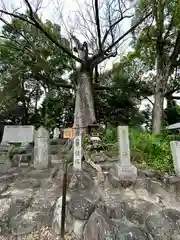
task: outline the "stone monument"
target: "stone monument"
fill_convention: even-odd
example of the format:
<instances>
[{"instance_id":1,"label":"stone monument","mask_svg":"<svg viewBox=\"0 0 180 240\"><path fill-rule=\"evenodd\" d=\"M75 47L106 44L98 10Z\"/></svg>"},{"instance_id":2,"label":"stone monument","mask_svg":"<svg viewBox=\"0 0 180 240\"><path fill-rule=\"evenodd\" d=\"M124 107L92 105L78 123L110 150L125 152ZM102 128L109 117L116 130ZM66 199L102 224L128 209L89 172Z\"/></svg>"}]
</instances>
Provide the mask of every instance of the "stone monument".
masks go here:
<instances>
[{"instance_id":1,"label":"stone monument","mask_svg":"<svg viewBox=\"0 0 180 240\"><path fill-rule=\"evenodd\" d=\"M55 128L53 132L53 139L58 139L59 138L59 134L60 134L59 128Z\"/></svg>"},{"instance_id":2,"label":"stone monument","mask_svg":"<svg viewBox=\"0 0 180 240\"><path fill-rule=\"evenodd\" d=\"M136 181L137 175L137 168L133 165L131 164L130 155L129 139L128 126L119 126L118 129L118 142L120 154L119 163L116 164L110 169L109 174L109 181L110 181L112 185L116 186L121 185L125 187L126 187L132 184Z\"/></svg>"},{"instance_id":3,"label":"stone monument","mask_svg":"<svg viewBox=\"0 0 180 240\"><path fill-rule=\"evenodd\" d=\"M177 176L180 177L180 142L178 141L171 141L170 143L171 149L173 160L174 169Z\"/></svg>"},{"instance_id":4,"label":"stone monument","mask_svg":"<svg viewBox=\"0 0 180 240\"><path fill-rule=\"evenodd\" d=\"M44 127L40 127L36 132L35 137L34 154L34 168L39 169L44 169L48 168L48 167L50 163L49 146L49 133Z\"/></svg>"},{"instance_id":5,"label":"stone monument","mask_svg":"<svg viewBox=\"0 0 180 240\"><path fill-rule=\"evenodd\" d=\"M120 159L118 167L118 174L121 181L126 181L135 182L137 177L137 168L133 165L131 163L130 155L129 136L128 126L119 126L118 129L118 141L120 153Z\"/></svg>"}]
</instances>

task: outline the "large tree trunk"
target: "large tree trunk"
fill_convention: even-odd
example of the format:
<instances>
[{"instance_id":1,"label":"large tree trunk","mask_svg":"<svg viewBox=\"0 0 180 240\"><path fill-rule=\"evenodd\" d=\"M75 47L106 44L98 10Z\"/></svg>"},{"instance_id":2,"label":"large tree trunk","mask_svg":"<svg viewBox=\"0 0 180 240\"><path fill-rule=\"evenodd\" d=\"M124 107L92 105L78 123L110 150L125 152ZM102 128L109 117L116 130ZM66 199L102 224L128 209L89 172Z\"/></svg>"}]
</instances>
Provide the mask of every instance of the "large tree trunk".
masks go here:
<instances>
[{"instance_id":1,"label":"large tree trunk","mask_svg":"<svg viewBox=\"0 0 180 240\"><path fill-rule=\"evenodd\" d=\"M161 130L162 122L163 110L164 98L164 94L161 87L163 79L163 75L159 75L159 74L155 77L157 77L156 82L156 87L154 96L154 100L153 111L152 128L152 132L156 134L159 134Z\"/></svg>"},{"instance_id":2,"label":"large tree trunk","mask_svg":"<svg viewBox=\"0 0 180 240\"><path fill-rule=\"evenodd\" d=\"M166 70L166 56L164 48L164 40L163 36L164 30L164 18L165 20L164 14L165 4L163 0L159 0L153 7L156 24L157 30L156 51L156 83L154 97L155 100L153 108L152 130L153 133L158 134L160 133L162 125L163 109L165 91L167 80L166 75L167 77Z\"/></svg>"},{"instance_id":3,"label":"large tree trunk","mask_svg":"<svg viewBox=\"0 0 180 240\"><path fill-rule=\"evenodd\" d=\"M76 92L75 112L74 115L74 126L72 127L76 128L78 127L87 128L88 125L93 124L96 120L95 114L93 97L92 84L92 77L90 73L86 71L81 70L79 73L78 80L78 84Z\"/></svg>"},{"instance_id":4,"label":"large tree trunk","mask_svg":"<svg viewBox=\"0 0 180 240\"><path fill-rule=\"evenodd\" d=\"M156 82L155 92L154 97L153 113L152 124L152 132L155 134L159 134L161 130L163 121L164 105L164 98L166 90L166 86L168 79L168 67L167 65L165 70L165 68L161 68L157 69Z\"/></svg>"}]
</instances>

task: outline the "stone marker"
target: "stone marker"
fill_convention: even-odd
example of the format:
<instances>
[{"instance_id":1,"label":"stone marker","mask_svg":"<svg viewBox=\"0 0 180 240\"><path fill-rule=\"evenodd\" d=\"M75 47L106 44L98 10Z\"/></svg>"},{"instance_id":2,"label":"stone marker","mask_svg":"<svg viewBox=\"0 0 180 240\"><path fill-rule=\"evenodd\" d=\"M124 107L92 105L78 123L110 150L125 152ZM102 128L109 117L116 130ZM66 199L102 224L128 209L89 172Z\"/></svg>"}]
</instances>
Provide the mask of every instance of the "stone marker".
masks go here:
<instances>
[{"instance_id":1,"label":"stone marker","mask_svg":"<svg viewBox=\"0 0 180 240\"><path fill-rule=\"evenodd\" d=\"M118 141L120 153L120 165L123 166L129 166L131 164L130 159L130 154L129 139L128 126L119 126L118 129Z\"/></svg>"},{"instance_id":2,"label":"stone marker","mask_svg":"<svg viewBox=\"0 0 180 240\"><path fill-rule=\"evenodd\" d=\"M60 134L59 128L55 128L53 132L53 139L58 139L59 138L59 134Z\"/></svg>"},{"instance_id":3,"label":"stone marker","mask_svg":"<svg viewBox=\"0 0 180 240\"><path fill-rule=\"evenodd\" d=\"M30 143L34 141L34 133L35 129L34 126L28 125L20 126L22 125L13 125L9 126L5 126L4 129L3 137L2 142L17 143Z\"/></svg>"},{"instance_id":4,"label":"stone marker","mask_svg":"<svg viewBox=\"0 0 180 240\"><path fill-rule=\"evenodd\" d=\"M82 153L82 141L81 143L82 138L81 133L81 129L79 128L80 129L76 129L76 134L74 138L74 155L73 168L76 169L81 170Z\"/></svg>"},{"instance_id":5,"label":"stone marker","mask_svg":"<svg viewBox=\"0 0 180 240\"><path fill-rule=\"evenodd\" d=\"M131 183L136 181L137 175L137 168L133 165L131 163L130 158L130 154L129 139L128 126L119 126L118 129L118 139L120 151L120 159L119 164L116 164L116 166L118 177L120 181L121 182L126 181Z\"/></svg>"},{"instance_id":6,"label":"stone marker","mask_svg":"<svg viewBox=\"0 0 180 240\"><path fill-rule=\"evenodd\" d=\"M171 141L170 143L171 149L173 160L174 169L177 176L180 177L180 142L178 141Z\"/></svg>"},{"instance_id":7,"label":"stone marker","mask_svg":"<svg viewBox=\"0 0 180 240\"><path fill-rule=\"evenodd\" d=\"M44 169L48 167L50 163L49 146L49 133L44 127L40 127L36 132L35 138L34 153L34 167L37 169Z\"/></svg>"}]
</instances>

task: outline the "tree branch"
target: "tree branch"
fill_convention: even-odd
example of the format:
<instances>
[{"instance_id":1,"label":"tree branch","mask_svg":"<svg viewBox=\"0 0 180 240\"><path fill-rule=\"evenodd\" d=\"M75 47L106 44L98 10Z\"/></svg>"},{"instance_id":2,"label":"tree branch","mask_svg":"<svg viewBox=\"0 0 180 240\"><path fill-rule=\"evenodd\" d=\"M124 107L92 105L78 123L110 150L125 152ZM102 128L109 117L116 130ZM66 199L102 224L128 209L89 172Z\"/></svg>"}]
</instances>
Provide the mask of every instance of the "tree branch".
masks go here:
<instances>
[{"instance_id":1,"label":"tree branch","mask_svg":"<svg viewBox=\"0 0 180 240\"><path fill-rule=\"evenodd\" d=\"M0 14L1 13L8 15L12 17L17 18L30 24L34 26L36 26L34 23L23 17L21 16L23 15L18 14L10 13L6 11L2 10L0 10Z\"/></svg>"},{"instance_id":2,"label":"tree branch","mask_svg":"<svg viewBox=\"0 0 180 240\"><path fill-rule=\"evenodd\" d=\"M6 11L2 10L0 10L0 14L1 13L11 16L15 18L17 18L30 24L34 26L42 32L43 32L45 36L49 39L58 47L65 53L70 57L77 61L77 62L82 63L81 59L80 59L74 55L66 48L53 38L45 29L39 22L35 17L31 6L28 0L24 0L28 8L30 13L30 17L31 21L30 21L27 19L18 14L10 13Z\"/></svg>"},{"instance_id":3,"label":"tree branch","mask_svg":"<svg viewBox=\"0 0 180 240\"><path fill-rule=\"evenodd\" d=\"M109 52L114 46L126 36L130 33L138 26L147 18L152 14L152 11L151 11L147 14L134 25L126 32L120 37L112 44L105 50L105 52Z\"/></svg>"},{"instance_id":4,"label":"tree branch","mask_svg":"<svg viewBox=\"0 0 180 240\"><path fill-rule=\"evenodd\" d=\"M170 22L166 33L164 37L164 39L165 41L167 37L168 37L171 30L173 26L174 17L174 13L173 15ZM175 14L175 11L174 12Z\"/></svg>"},{"instance_id":5,"label":"tree branch","mask_svg":"<svg viewBox=\"0 0 180 240\"><path fill-rule=\"evenodd\" d=\"M64 53L65 53L70 57L77 61L77 62L82 63L82 60L77 57L71 53L68 49L63 46L51 36L52 35L48 33L36 19L33 12L32 8L28 0L24 0L30 12L30 18L34 23L37 28L43 32L45 36L49 38L54 44L64 51Z\"/></svg>"},{"instance_id":6,"label":"tree branch","mask_svg":"<svg viewBox=\"0 0 180 240\"><path fill-rule=\"evenodd\" d=\"M178 30L178 31L175 44L174 49L170 57L171 62L172 66L176 66L177 63L179 63L179 61L177 62L176 60L180 52L180 30Z\"/></svg>"},{"instance_id":7,"label":"tree branch","mask_svg":"<svg viewBox=\"0 0 180 240\"><path fill-rule=\"evenodd\" d=\"M154 105L154 103L147 97L144 98L147 99L152 105L153 107Z\"/></svg>"},{"instance_id":8,"label":"tree branch","mask_svg":"<svg viewBox=\"0 0 180 240\"><path fill-rule=\"evenodd\" d=\"M101 35L100 25L99 16L99 15L98 0L95 0L95 14L96 24L98 36L98 40L100 51L102 50Z\"/></svg>"},{"instance_id":9,"label":"tree branch","mask_svg":"<svg viewBox=\"0 0 180 240\"><path fill-rule=\"evenodd\" d=\"M120 18L115 22L112 24L111 25L107 31L106 32L104 36L102 42L102 46L104 44L107 38L109 33L113 30L114 27L124 19L126 18L130 18L134 15L129 15L131 16L125 16Z\"/></svg>"}]
</instances>

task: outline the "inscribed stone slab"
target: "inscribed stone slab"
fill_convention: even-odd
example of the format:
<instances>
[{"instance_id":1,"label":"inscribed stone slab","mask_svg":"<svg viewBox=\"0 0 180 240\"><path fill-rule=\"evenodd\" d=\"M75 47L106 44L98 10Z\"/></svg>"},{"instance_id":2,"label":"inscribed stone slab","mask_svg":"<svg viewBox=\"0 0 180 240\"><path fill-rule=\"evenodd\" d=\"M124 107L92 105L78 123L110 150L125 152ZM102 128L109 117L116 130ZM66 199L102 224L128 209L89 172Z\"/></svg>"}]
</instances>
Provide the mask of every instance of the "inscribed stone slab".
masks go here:
<instances>
[{"instance_id":1,"label":"inscribed stone slab","mask_svg":"<svg viewBox=\"0 0 180 240\"><path fill-rule=\"evenodd\" d=\"M2 142L17 143L22 143L24 142L29 143L34 141L34 130L35 130L34 126L30 125L23 125L25 126L19 125L12 125L10 126L5 126L4 129L3 137Z\"/></svg>"}]
</instances>

